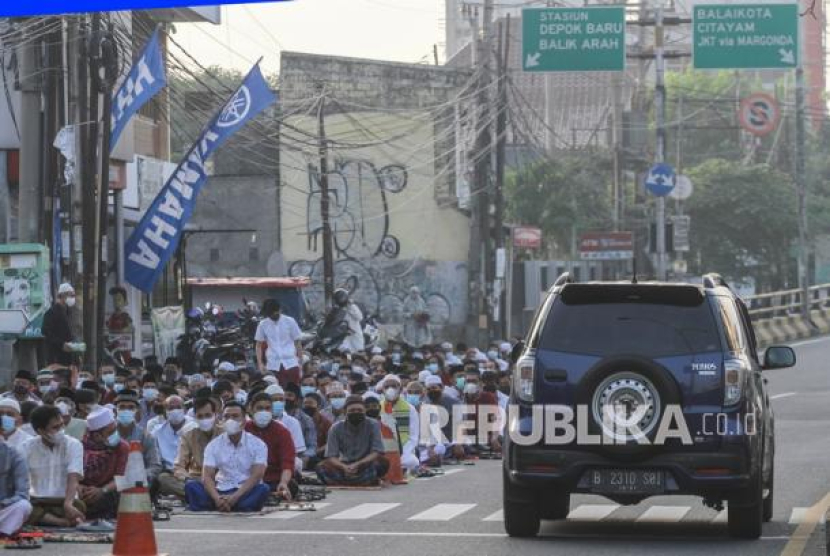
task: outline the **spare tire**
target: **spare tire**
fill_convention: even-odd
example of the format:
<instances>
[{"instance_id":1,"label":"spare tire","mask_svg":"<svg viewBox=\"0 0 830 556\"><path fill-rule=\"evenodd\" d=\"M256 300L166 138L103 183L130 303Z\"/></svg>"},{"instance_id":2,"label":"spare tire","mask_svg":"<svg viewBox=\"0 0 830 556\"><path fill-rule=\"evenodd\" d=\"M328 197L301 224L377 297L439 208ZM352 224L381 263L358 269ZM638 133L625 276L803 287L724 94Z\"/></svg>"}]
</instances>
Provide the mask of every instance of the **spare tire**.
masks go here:
<instances>
[{"instance_id":1,"label":"spare tire","mask_svg":"<svg viewBox=\"0 0 830 556\"><path fill-rule=\"evenodd\" d=\"M587 406L588 430L591 434L603 435L603 442L599 449L605 456L626 459L649 456L654 450L653 442L667 406L681 404L680 390L670 372L650 359L637 356L614 356L602 360L589 371L578 385L576 395L577 404Z\"/></svg>"}]
</instances>

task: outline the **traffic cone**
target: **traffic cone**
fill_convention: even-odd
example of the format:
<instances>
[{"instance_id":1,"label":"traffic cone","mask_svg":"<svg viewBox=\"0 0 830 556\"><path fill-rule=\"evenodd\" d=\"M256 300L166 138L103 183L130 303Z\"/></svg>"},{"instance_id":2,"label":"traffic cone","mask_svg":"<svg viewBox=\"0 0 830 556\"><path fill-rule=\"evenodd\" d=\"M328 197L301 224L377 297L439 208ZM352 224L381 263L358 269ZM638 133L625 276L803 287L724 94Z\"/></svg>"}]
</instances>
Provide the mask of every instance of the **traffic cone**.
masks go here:
<instances>
[{"instance_id":1,"label":"traffic cone","mask_svg":"<svg viewBox=\"0 0 830 556\"><path fill-rule=\"evenodd\" d=\"M404 477L399 450L399 445L395 430L390 426L394 421L394 417L382 411L380 420L382 441L384 448L384 456L389 463L389 469L385 478L391 483L396 485L409 483ZM392 419L391 424L388 419Z\"/></svg>"},{"instance_id":2,"label":"traffic cone","mask_svg":"<svg viewBox=\"0 0 830 556\"><path fill-rule=\"evenodd\" d=\"M140 478L130 483L136 486L121 490L117 521L112 556L159 556L156 543L152 519L152 507L146 483L146 473L141 452L141 442L133 441L130 445L130 451L124 477L125 480Z\"/></svg>"}]
</instances>

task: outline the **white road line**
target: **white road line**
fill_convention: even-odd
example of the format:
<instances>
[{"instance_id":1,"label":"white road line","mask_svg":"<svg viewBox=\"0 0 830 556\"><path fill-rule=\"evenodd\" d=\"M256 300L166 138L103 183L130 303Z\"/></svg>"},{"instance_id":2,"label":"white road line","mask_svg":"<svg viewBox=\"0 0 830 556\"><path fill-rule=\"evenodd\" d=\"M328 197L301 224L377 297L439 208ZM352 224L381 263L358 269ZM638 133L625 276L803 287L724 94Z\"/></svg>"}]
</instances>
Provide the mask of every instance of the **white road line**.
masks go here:
<instances>
[{"instance_id":1,"label":"white road line","mask_svg":"<svg viewBox=\"0 0 830 556\"><path fill-rule=\"evenodd\" d=\"M362 520L370 518L384 512L388 511L401 505L400 503L363 503L351 508L329 516L323 519L332 520Z\"/></svg>"},{"instance_id":2,"label":"white road line","mask_svg":"<svg viewBox=\"0 0 830 556\"><path fill-rule=\"evenodd\" d=\"M774 400L778 399L785 398L797 395L797 393L795 392L787 392L785 393L778 394L771 396L770 395L770 400Z\"/></svg>"},{"instance_id":3,"label":"white road line","mask_svg":"<svg viewBox=\"0 0 830 556\"><path fill-rule=\"evenodd\" d=\"M725 509L721 511L712 519L712 523L728 523L728 510Z\"/></svg>"},{"instance_id":4,"label":"white road line","mask_svg":"<svg viewBox=\"0 0 830 556\"><path fill-rule=\"evenodd\" d=\"M499 510L484 518L482 521L489 522L498 522L503 521L503 510Z\"/></svg>"},{"instance_id":5,"label":"white road line","mask_svg":"<svg viewBox=\"0 0 830 556\"><path fill-rule=\"evenodd\" d=\"M464 504L442 503L434 506L426 510L408 518L409 521L448 521L468 511L476 506L476 504Z\"/></svg>"},{"instance_id":6,"label":"white road line","mask_svg":"<svg viewBox=\"0 0 830 556\"><path fill-rule=\"evenodd\" d=\"M659 522L664 523L680 521L692 508L685 506L652 506L637 518L636 522Z\"/></svg>"},{"instance_id":7,"label":"white road line","mask_svg":"<svg viewBox=\"0 0 830 556\"><path fill-rule=\"evenodd\" d=\"M799 524L803 521L807 511L810 508L802 507L796 507L792 509L790 517L788 523L795 525Z\"/></svg>"},{"instance_id":8,"label":"white road line","mask_svg":"<svg viewBox=\"0 0 830 556\"><path fill-rule=\"evenodd\" d=\"M301 515L314 514L314 511L277 511L261 516L256 516L255 519L271 519L284 520L296 518ZM315 502L314 505L317 510L323 509L331 505L331 503L325 502L319 503Z\"/></svg>"},{"instance_id":9,"label":"white road line","mask_svg":"<svg viewBox=\"0 0 830 556\"><path fill-rule=\"evenodd\" d=\"M819 343L828 341L829 338L825 336L819 338L792 343L787 344L792 347L797 347Z\"/></svg>"},{"instance_id":10,"label":"white road line","mask_svg":"<svg viewBox=\"0 0 830 556\"><path fill-rule=\"evenodd\" d=\"M614 504L586 504L579 506L570 512L567 517L568 520L577 521L600 521L608 516L621 506Z\"/></svg>"},{"instance_id":11,"label":"white road line","mask_svg":"<svg viewBox=\"0 0 830 556\"><path fill-rule=\"evenodd\" d=\"M457 468L453 469L445 469L444 473L442 475L438 475L434 478L438 478L442 476L452 475L458 473L462 472L467 470L468 469L460 468Z\"/></svg>"}]
</instances>

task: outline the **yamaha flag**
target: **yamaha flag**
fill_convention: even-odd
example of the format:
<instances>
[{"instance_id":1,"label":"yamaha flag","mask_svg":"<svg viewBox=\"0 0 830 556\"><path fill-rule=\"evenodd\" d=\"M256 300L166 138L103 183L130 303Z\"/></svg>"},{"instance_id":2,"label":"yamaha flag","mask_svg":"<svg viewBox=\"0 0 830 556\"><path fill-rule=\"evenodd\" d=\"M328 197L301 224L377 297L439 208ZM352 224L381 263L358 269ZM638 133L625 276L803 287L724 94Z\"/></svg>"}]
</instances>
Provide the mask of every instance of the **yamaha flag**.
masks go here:
<instances>
[{"instance_id":1,"label":"yamaha flag","mask_svg":"<svg viewBox=\"0 0 830 556\"><path fill-rule=\"evenodd\" d=\"M234 133L277 99L269 88L257 63L246 77L242 84L210 122L171 177L160 191L127 242L125 248L125 278L130 284L147 293L151 292L160 274L177 247L183 230L193 211L198 194L206 180L205 163L209 156Z\"/></svg>"},{"instance_id":2,"label":"yamaha flag","mask_svg":"<svg viewBox=\"0 0 830 556\"><path fill-rule=\"evenodd\" d=\"M166 84L166 72L159 41L159 32L157 28L120 87L114 95L112 104L110 150L114 148L122 132L131 118L142 106L153 98Z\"/></svg>"}]
</instances>

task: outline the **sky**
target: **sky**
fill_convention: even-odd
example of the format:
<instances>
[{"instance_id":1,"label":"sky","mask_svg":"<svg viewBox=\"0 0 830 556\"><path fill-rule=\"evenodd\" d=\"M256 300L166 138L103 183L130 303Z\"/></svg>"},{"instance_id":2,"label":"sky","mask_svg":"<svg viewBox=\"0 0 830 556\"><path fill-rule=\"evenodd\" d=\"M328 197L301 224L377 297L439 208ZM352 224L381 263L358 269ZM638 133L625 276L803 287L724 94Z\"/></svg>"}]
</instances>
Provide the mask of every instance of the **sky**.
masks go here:
<instances>
[{"instance_id":1,"label":"sky","mask_svg":"<svg viewBox=\"0 0 830 556\"><path fill-rule=\"evenodd\" d=\"M222 6L222 25L177 23L175 38L202 63L247 70L260 56L264 56L262 66L269 74L279 69L279 51L284 50L416 63L433 60L433 45L444 41L439 32L439 0L293 0L282 2Z\"/></svg>"}]
</instances>

